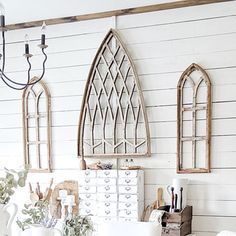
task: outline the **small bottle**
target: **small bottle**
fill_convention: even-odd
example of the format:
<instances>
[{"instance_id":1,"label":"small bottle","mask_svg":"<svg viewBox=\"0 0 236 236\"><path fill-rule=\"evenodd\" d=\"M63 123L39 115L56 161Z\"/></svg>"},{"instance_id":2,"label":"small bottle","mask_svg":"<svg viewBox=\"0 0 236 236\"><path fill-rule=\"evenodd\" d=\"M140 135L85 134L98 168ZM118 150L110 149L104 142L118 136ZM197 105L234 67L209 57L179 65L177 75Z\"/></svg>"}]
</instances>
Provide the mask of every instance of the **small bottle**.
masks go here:
<instances>
[{"instance_id":1,"label":"small bottle","mask_svg":"<svg viewBox=\"0 0 236 236\"><path fill-rule=\"evenodd\" d=\"M124 167L127 168L129 167L129 162L127 158L124 163Z\"/></svg>"},{"instance_id":2,"label":"small bottle","mask_svg":"<svg viewBox=\"0 0 236 236\"><path fill-rule=\"evenodd\" d=\"M130 167L134 166L134 162L133 159L130 159L129 167L130 165Z\"/></svg>"}]
</instances>

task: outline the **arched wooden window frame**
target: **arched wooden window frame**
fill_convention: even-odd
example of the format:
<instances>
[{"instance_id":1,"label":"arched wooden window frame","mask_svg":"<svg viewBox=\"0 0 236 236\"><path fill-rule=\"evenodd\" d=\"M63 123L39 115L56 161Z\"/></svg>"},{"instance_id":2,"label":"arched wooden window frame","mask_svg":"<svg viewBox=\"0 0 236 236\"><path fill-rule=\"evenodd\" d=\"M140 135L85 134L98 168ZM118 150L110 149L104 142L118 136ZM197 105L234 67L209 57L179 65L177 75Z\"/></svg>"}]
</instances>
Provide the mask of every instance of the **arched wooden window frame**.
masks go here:
<instances>
[{"instance_id":1,"label":"arched wooden window frame","mask_svg":"<svg viewBox=\"0 0 236 236\"><path fill-rule=\"evenodd\" d=\"M212 108L212 91L211 82L209 77L203 68L198 65L193 63L184 71L179 80L177 90L177 173L209 173L211 166L211 130ZM206 136L202 137L196 137L196 111L205 109L206 113ZM201 141L205 140L206 149L205 154L205 161L206 165L205 168L196 168L196 141ZM183 154L182 149L184 141L192 141L192 168L183 168ZM188 79L191 81L193 90L193 100L192 107L188 108L183 108L183 89L185 84ZM183 137L183 112L192 110L192 137L186 138ZM207 89L207 99L203 106L197 106L196 102L198 94L198 88L202 82L205 82ZM196 84L191 80L190 75L195 71L200 72L202 76L200 77L201 81Z\"/></svg>"},{"instance_id":2,"label":"arched wooden window frame","mask_svg":"<svg viewBox=\"0 0 236 236\"><path fill-rule=\"evenodd\" d=\"M150 156L151 154L150 134L147 115L145 108L144 100L140 85L139 83L138 76L131 58L126 48L123 43L118 34L114 29L110 29L101 44L99 48L91 66L85 88L85 93L83 97L81 108L78 130L78 157L83 157L81 158L88 157L94 158L109 157L113 157L117 158L122 157L135 157ZM144 142L146 146L145 152L138 153L137 149L138 151L139 144L135 147L135 151L132 153L128 152L118 153L115 150L114 144L114 152L106 152L105 147L102 153L97 154L93 152L87 155L84 151L84 138L86 113L88 112L90 116L91 110L88 105L89 94L92 87L96 89L93 83L93 81L97 68L99 61L103 55L103 51L108 45L109 41L113 36L118 43L120 48L116 52L117 54L119 50L123 50L126 60L128 60L130 64L130 69L132 72L136 87L136 91L138 94L140 105L140 111L139 111L142 115L144 120L145 132ZM96 96L96 100L99 101L99 96L100 96L99 92L95 92ZM116 69L117 69L119 74L119 67L121 66L122 62L118 64ZM103 135L102 139L105 139L104 135L104 131L105 127L103 127ZM138 121L136 119L136 130L137 132ZM107 123L105 122L106 116L102 121L103 124ZM98 110L101 110L101 108L98 104ZM109 94L106 94L108 100L109 98ZM124 121L124 126L126 126L126 121ZM119 100L118 94L116 99ZM137 140L137 138L135 135L134 139ZM132 98L133 92L130 95ZM125 81L128 76L126 75ZM134 109L131 106L130 109ZM92 125L93 130L94 125ZM113 55L114 60L115 56ZM93 133L90 135L93 136Z\"/></svg>"},{"instance_id":3,"label":"arched wooden window frame","mask_svg":"<svg viewBox=\"0 0 236 236\"><path fill-rule=\"evenodd\" d=\"M30 85L23 91L22 98L22 105L23 127L23 132L24 154L24 160L25 164L30 166L31 162L30 163L30 158L29 145L36 145L36 155L38 164L38 168L32 168L28 171L33 172L41 172L43 173L52 172L51 163L51 96L49 91L47 87L42 81L38 81L36 86L42 87L37 95L33 90L34 85ZM29 119L34 117L35 121L36 141L29 141ZM47 146L47 168L42 168L41 164L40 147L42 144ZM40 118L46 118L46 128L47 136L46 140L40 140ZM42 113L39 112L39 107L40 99L42 94L45 94L46 104L45 102L46 108L46 112ZM35 114L29 114L28 109L28 100L31 93L34 99L34 106ZM29 82L31 83L39 79L35 77Z\"/></svg>"}]
</instances>

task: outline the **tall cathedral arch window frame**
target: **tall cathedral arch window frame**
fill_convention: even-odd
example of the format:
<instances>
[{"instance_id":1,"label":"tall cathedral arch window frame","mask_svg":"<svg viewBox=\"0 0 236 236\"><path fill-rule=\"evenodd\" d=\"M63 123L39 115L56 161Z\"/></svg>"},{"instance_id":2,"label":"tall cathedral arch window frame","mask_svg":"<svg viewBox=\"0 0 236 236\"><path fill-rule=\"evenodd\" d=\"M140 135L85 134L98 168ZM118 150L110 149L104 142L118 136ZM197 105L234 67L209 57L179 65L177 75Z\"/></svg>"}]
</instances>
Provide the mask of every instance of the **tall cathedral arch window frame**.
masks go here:
<instances>
[{"instance_id":1,"label":"tall cathedral arch window frame","mask_svg":"<svg viewBox=\"0 0 236 236\"><path fill-rule=\"evenodd\" d=\"M134 157L143 156L150 156L151 150L149 129L147 116L145 108L144 101L136 70L127 50L120 38L118 34L114 29L110 29L99 48L91 66L86 85L81 108L78 131L78 156L83 158L86 157L119 157L130 156Z\"/></svg>"},{"instance_id":2,"label":"tall cathedral arch window frame","mask_svg":"<svg viewBox=\"0 0 236 236\"><path fill-rule=\"evenodd\" d=\"M51 161L51 96L49 91L47 87L43 81L39 81L38 83L33 85L29 85L23 92L22 97L22 105L23 127L24 158L24 163L30 166L30 172L52 172ZM30 81L33 82L39 78L35 77Z\"/></svg>"},{"instance_id":3,"label":"tall cathedral arch window frame","mask_svg":"<svg viewBox=\"0 0 236 236\"><path fill-rule=\"evenodd\" d=\"M184 71L179 80L177 90L177 173L206 173L210 172L211 156L211 130L212 108L212 88L210 79L205 70L198 65L193 63Z\"/></svg>"}]
</instances>

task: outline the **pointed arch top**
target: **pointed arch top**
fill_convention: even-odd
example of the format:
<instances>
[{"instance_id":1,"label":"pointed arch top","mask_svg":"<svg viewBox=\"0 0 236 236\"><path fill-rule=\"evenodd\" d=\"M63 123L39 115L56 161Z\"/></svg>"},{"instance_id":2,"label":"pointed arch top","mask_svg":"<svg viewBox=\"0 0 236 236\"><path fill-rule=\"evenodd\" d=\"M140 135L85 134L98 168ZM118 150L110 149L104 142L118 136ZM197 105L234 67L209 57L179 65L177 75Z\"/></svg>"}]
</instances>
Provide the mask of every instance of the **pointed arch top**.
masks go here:
<instances>
[{"instance_id":1,"label":"pointed arch top","mask_svg":"<svg viewBox=\"0 0 236 236\"><path fill-rule=\"evenodd\" d=\"M23 91L22 96L22 107L23 129L24 156L25 164L32 166L31 167L30 172L51 172L52 168L51 167L51 96L49 90L42 80L36 84L30 85ZM30 84L39 79L35 77L31 79Z\"/></svg>"},{"instance_id":2,"label":"pointed arch top","mask_svg":"<svg viewBox=\"0 0 236 236\"><path fill-rule=\"evenodd\" d=\"M143 96L135 67L129 54L118 34L114 29L110 29L101 44L96 54L91 66L85 88L80 114L78 130L78 156L83 157L108 157L137 156L150 156L150 136L147 116L145 108Z\"/></svg>"},{"instance_id":3,"label":"pointed arch top","mask_svg":"<svg viewBox=\"0 0 236 236\"><path fill-rule=\"evenodd\" d=\"M210 78L204 69L197 64L193 63L183 72L178 82L177 91L177 173L206 173L210 172L211 140L211 128L212 106L212 91Z\"/></svg>"},{"instance_id":4,"label":"pointed arch top","mask_svg":"<svg viewBox=\"0 0 236 236\"><path fill-rule=\"evenodd\" d=\"M210 89L211 85L211 82L209 77L205 70L200 66L198 64L194 63L192 63L182 74L178 82L178 89L180 89L184 87L186 80L190 78L189 76L195 71L199 71L202 75L202 77L201 77L205 83Z\"/></svg>"}]
</instances>

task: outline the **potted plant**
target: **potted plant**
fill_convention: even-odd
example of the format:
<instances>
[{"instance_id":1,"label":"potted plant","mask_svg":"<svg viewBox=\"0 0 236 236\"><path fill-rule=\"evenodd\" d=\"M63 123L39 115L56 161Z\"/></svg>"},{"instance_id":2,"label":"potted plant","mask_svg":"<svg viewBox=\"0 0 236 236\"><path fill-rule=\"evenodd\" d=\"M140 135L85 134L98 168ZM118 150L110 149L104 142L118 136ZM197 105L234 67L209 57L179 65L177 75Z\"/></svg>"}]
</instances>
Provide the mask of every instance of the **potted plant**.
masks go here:
<instances>
[{"instance_id":1,"label":"potted plant","mask_svg":"<svg viewBox=\"0 0 236 236\"><path fill-rule=\"evenodd\" d=\"M86 236L93 231L93 226L92 222L89 218L89 216L71 215L69 215L65 220L63 228L63 235L66 236Z\"/></svg>"},{"instance_id":2,"label":"potted plant","mask_svg":"<svg viewBox=\"0 0 236 236\"><path fill-rule=\"evenodd\" d=\"M24 187L25 185L26 180L28 172L28 171L27 167L23 170L18 172L14 170L5 169L5 177L1 177L0 180L0 232L0 236L8 235L9 236L11 235L11 225L16 214L18 209L16 204L12 203L9 203L11 196L15 193L15 189L18 187ZM14 208L13 214L11 216L9 212L8 213L8 208L11 208L9 207Z\"/></svg>"}]
</instances>

